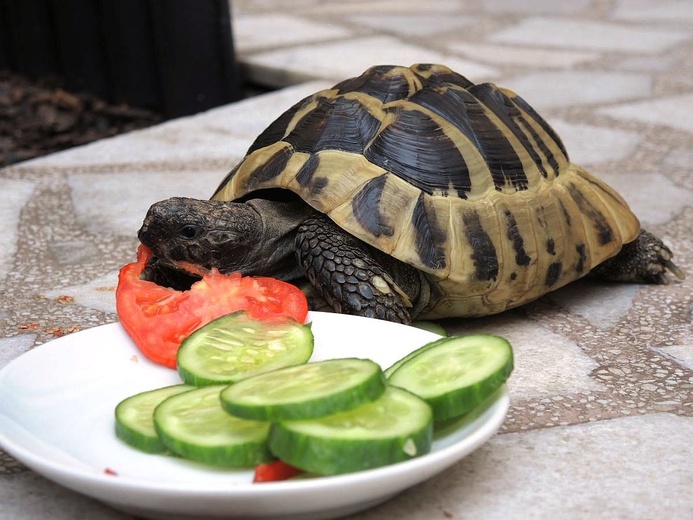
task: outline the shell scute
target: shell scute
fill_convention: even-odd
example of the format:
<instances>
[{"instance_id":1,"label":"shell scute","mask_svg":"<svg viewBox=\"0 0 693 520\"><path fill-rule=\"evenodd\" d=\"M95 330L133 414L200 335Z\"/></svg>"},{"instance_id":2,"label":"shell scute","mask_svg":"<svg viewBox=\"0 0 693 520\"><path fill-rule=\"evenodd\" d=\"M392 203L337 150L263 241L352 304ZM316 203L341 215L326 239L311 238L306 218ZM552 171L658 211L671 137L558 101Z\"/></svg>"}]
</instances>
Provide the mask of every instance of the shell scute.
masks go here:
<instances>
[{"instance_id":1,"label":"shell scute","mask_svg":"<svg viewBox=\"0 0 693 520\"><path fill-rule=\"evenodd\" d=\"M495 122L489 116L488 110L467 90L456 88L441 87L422 90L413 95L411 100L446 119L470 141L463 147L463 157L473 156L478 151L481 155L492 179L494 189L500 190L509 183L515 190L527 189L528 180L524 172L524 167L515 149Z\"/></svg>"},{"instance_id":2,"label":"shell scute","mask_svg":"<svg viewBox=\"0 0 693 520\"><path fill-rule=\"evenodd\" d=\"M422 192L419 196L413 210L411 222L416 235L414 247L420 262L423 266L436 272L442 271L446 266L447 262L446 253L448 246L446 229L439 220L433 199Z\"/></svg>"},{"instance_id":3,"label":"shell scute","mask_svg":"<svg viewBox=\"0 0 693 520\"><path fill-rule=\"evenodd\" d=\"M427 64L415 64L409 68L423 79L429 85L436 85L449 84L461 87L466 88L474 84L464 76L454 71L443 65L426 63Z\"/></svg>"},{"instance_id":4,"label":"shell scute","mask_svg":"<svg viewBox=\"0 0 693 520\"><path fill-rule=\"evenodd\" d=\"M437 191L446 194L451 189L461 198L466 198L471 188L470 173L460 149L455 142L446 132L444 126L413 104L408 104L404 107L389 110L390 117L385 120L383 127L373 141L364 151L364 156L373 163L393 173L426 193L431 194ZM425 140L420 135L426 135Z\"/></svg>"},{"instance_id":5,"label":"shell scute","mask_svg":"<svg viewBox=\"0 0 693 520\"><path fill-rule=\"evenodd\" d=\"M361 227L376 238L380 238L381 236L390 237L394 234L394 224L389 222L380 210L382 205L383 190L387 181L387 175L385 173L369 181L355 194L351 200L352 212Z\"/></svg>"},{"instance_id":6,"label":"shell scute","mask_svg":"<svg viewBox=\"0 0 693 520\"><path fill-rule=\"evenodd\" d=\"M370 68L362 75L339 83L334 87L340 95L355 92L361 93L376 99L384 104L393 101L407 98L414 92L421 88L420 78L409 69L388 65L383 65Z\"/></svg>"},{"instance_id":7,"label":"shell scute","mask_svg":"<svg viewBox=\"0 0 693 520\"><path fill-rule=\"evenodd\" d=\"M310 205L323 213L328 213L345 204L350 204L352 199L369 181L386 173L383 169L376 166L365 159L362 155L338 150L325 150L312 155L306 155L307 159L297 171L287 173L287 183L282 186L294 192Z\"/></svg>"},{"instance_id":8,"label":"shell scute","mask_svg":"<svg viewBox=\"0 0 693 520\"><path fill-rule=\"evenodd\" d=\"M341 96L334 98L319 98L314 109L304 116L284 139L293 146L294 150L307 153L314 153L324 150L338 150L357 153L361 153L366 145L373 137L380 127L381 121L373 115L369 109L356 99Z\"/></svg>"}]
</instances>

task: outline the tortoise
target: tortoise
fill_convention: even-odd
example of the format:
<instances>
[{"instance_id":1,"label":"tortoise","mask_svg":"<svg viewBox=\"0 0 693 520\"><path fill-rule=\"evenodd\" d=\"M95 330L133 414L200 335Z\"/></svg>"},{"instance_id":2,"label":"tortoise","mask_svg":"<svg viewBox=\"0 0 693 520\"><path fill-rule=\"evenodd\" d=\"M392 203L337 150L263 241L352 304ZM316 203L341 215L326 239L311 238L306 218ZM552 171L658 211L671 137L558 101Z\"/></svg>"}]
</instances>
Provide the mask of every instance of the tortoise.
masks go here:
<instances>
[{"instance_id":1,"label":"tortoise","mask_svg":"<svg viewBox=\"0 0 693 520\"><path fill-rule=\"evenodd\" d=\"M177 197L152 204L137 235L154 255L143 277L172 287L191 283L181 269L186 265L274 277L289 281L307 280L320 298L336 311L410 324L411 320L491 315L529 302L589 273L607 280L667 284L669 271L682 280L684 274L672 261L672 253L656 236L644 230L622 197L606 184L571 162L559 136L529 104L514 92L490 83L475 84L443 65L417 64L410 67L377 66L299 101L270 124L254 141L243 160L225 177L209 201Z\"/></svg>"}]
</instances>

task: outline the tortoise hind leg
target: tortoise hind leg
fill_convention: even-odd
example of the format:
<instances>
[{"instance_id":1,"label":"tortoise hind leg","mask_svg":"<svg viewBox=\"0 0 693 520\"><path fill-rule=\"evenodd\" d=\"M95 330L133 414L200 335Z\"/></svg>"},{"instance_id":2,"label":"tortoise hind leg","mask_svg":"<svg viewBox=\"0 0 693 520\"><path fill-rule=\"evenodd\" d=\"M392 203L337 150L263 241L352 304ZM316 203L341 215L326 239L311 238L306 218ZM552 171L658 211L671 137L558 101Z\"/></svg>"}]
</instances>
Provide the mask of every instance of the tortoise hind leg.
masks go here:
<instances>
[{"instance_id":1,"label":"tortoise hind leg","mask_svg":"<svg viewBox=\"0 0 693 520\"><path fill-rule=\"evenodd\" d=\"M402 285L408 286L410 293L418 294L419 273L413 268L375 250L344 231L323 215L316 215L307 219L298 229L296 237L296 252L298 262L310 282L325 300L338 312L382 319L395 322L409 324L411 320L410 309L412 304Z\"/></svg>"},{"instance_id":2,"label":"tortoise hind leg","mask_svg":"<svg viewBox=\"0 0 693 520\"><path fill-rule=\"evenodd\" d=\"M673 254L658 237L642 229L637 238L633 241L624 245L621 251L615 256L597 266L591 271L592 275L608 281L639 282L659 284L668 284L667 271L669 271L678 279L684 279L685 275L672 261Z\"/></svg>"}]
</instances>

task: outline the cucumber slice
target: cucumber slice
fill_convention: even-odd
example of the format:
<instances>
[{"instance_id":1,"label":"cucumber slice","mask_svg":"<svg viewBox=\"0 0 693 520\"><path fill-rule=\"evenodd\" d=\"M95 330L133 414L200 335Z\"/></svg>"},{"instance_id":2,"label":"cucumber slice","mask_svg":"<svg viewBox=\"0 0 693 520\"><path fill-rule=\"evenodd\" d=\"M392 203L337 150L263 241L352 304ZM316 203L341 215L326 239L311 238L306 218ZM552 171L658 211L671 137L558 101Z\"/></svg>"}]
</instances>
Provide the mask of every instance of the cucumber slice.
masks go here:
<instances>
[{"instance_id":1,"label":"cucumber slice","mask_svg":"<svg viewBox=\"0 0 693 520\"><path fill-rule=\"evenodd\" d=\"M153 418L156 430L164 445L174 453L184 458L219 467L250 467L273 459L268 447L267 442L270 424L265 422L248 421L229 415L221 408L219 394L226 385L210 385L168 398L155 408Z\"/></svg>"},{"instance_id":2,"label":"cucumber slice","mask_svg":"<svg viewBox=\"0 0 693 520\"><path fill-rule=\"evenodd\" d=\"M371 360L351 358L342 358L289 367L245 379L224 389L221 393L222 406L229 413L246 419L271 421L314 418L350 409L378 398L386 389L385 379L379 366Z\"/></svg>"},{"instance_id":3,"label":"cucumber slice","mask_svg":"<svg viewBox=\"0 0 693 520\"><path fill-rule=\"evenodd\" d=\"M388 380L393 373L402 365L425 350L426 350L435 346L442 342L446 341L449 338L445 337L426 344L410 353L397 361L391 366L384 370L384 374Z\"/></svg>"},{"instance_id":4,"label":"cucumber slice","mask_svg":"<svg viewBox=\"0 0 693 520\"><path fill-rule=\"evenodd\" d=\"M324 475L339 474L369 469L407 460L428 453L431 448L433 427L431 409L423 400L408 392L398 388L388 387L384 394L377 400L347 411L312 420L286 421L273 424L270 431L269 446L273 454L289 464L309 472Z\"/></svg>"},{"instance_id":5,"label":"cucumber slice","mask_svg":"<svg viewBox=\"0 0 693 520\"><path fill-rule=\"evenodd\" d=\"M448 335L446 330L443 326L438 323L430 321L421 320L419 321L414 321L411 325L415 327L438 335L444 337Z\"/></svg>"},{"instance_id":6,"label":"cucumber slice","mask_svg":"<svg viewBox=\"0 0 693 520\"><path fill-rule=\"evenodd\" d=\"M389 384L405 389L424 399L432 408L435 422L465 414L477 406L498 389L507 380L513 369L513 354L511 346L507 340L498 336L487 334L478 334L465 336L444 338L423 346L405 358L390 374L388 380Z\"/></svg>"},{"instance_id":7,"label":"cucumber slice","mask_svg":"<svg viewBox=\"0 0 693 520\"><path fill-rule=\"evenodd\" d=\"M116 436L129 445L144 452L151 453L165 453L166 448L159 438L154 427L153 416L154 409L168 397L192 390L194 387L187 385L176 385L139 393L125 399L118 404L115 409L115 430Z\"/></svg>"},{"instance_id":8,"label":"cucumber slice","mask_svg":"<svg viewBox=\"0 0 693 520\"><path fill-rule=\"evenodd\" d=\"M310 327L289 318L276 321L261 321L251 318L248 313L241 311L223 316L198 329L184 340L177 354L178 371L184 382L198 386L226 383L233 383L250 376L284 367L305 363L312 355L314 340Z\"/></svg>"}]
</instances>

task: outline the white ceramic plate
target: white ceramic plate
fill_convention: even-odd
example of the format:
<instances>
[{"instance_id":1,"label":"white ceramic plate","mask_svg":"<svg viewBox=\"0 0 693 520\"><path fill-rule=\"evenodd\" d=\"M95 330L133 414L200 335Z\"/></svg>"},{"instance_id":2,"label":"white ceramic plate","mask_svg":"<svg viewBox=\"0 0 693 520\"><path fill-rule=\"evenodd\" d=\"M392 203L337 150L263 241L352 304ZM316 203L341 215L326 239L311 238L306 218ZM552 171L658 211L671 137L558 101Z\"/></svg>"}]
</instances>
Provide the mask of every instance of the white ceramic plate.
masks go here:
<instances>
[{"instance_id":1,"label":"white ceramic plate","mask_svg":"<svg viewBox=\"0 0 693 520\"><path fill-rule=\"evenodd\" d=\"M113 409L123 399L138 392L181 382L175 371L151 363L140 354L120 325L114 323L65 336L38 347L14 360L0 372L0 446L28 467L66 487L99 500L126 512L155 519L272 518L333 518L366 509L440 472L476 449L494 434L504 419L509 403L505 387L475 412L437 435L431 453L399 464L351 474L272 483L252 484L252 471L218 470L170 457L141 453L123 444L114 434ZM311 313L315 338L314 360L342 357L364 357L372 359L385 368L414 349L436 338L434 334L418 329L371 319L324 313Z\"/></svg>"}]
</instances>

